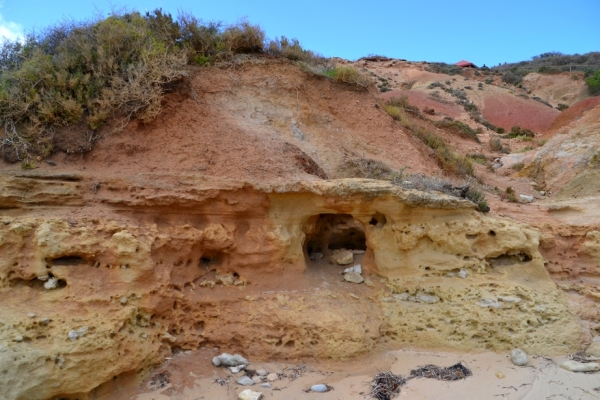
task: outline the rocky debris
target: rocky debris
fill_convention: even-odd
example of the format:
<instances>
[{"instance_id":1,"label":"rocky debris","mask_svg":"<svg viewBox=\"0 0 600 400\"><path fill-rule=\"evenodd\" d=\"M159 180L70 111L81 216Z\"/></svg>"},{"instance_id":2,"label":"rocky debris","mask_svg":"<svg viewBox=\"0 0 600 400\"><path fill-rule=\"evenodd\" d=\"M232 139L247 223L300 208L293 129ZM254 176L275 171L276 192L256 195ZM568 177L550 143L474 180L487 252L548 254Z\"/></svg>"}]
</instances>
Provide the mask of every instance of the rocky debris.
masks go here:
<instances>
[{"instance_id":1,"label":"rocky debris","mask_svg":"<svg viewBox=\"0 0 600 400\"><path fill-rule=\"evenodd\" d=\"M362 276L358 273L351 271L352 272L345 273L344 276L344 280L351 283L359 284L363 282L364 280Z\"/></svg>"},{"instance_id":2,"label":"rocky debris","mask_svg":"<svg viewBox=\"0 0 600 400\"><path fill-rule=\"evenodd\" d=\"M464 268L460 270L457 275L461 278L463 279L467 278L468 274L468 273Z\"/></svg>"},{"instance_id":3,"label":"rocky debris","mask_svg":"<svg viewBox=\"0 0 600 400\"><path fill-rule=\"evenodd\" d=\"M245 375L236 380L236 383L243 386L251 386L255 384L256 382L251 378Z\"/></svg>"},{"instance_id":4,"label":"rocky debris","mask_svg":"<svg viewBox=\"0 0 600 400\"><path fill-rule=\"evenodd\" d=\"M270 383L266 382L264 384L263 382L260 386L260 387L265 388L272 388L272 385Z\"/></svg>"},{"instance_id":5,"label":"rocky debris","mask_svg":"<svg viewBox=\"0 0 600 400\"><path fill-rule=\"evenodd\" d=\"M72 341L74 341L86 334L88 331L88 327L86 326L84 326L76 330L72 330L68 332L68 338Z\"/></svg>"},{"instance_id":6,"label":"rocky debris","mask_svg":"<svg viewBox=\"0 0 600 400\"><path fill-rule=\"evenodd\" d=\"M354 260L354 256L352 252L344 249L340 250L338 250L333 253L330 257L330 261L335 264L340 265L346 265L351 264Z\"/></svg>"},{"instance_id":7,"label":"rocky debris","mask_svg":"<svg viewBox=\"0 0 600 400\"><path fill-rule=\"evenodd\" d=\"M526 353L520 349L519 350L518 348L511 351L511 359L513 363L514 364L518 366L526 366L528 363L528 357Z\"/></svg>"},{"instance_id":8,"label":"rocky debris","mask_svg":"<svg viewBox=\"0 0 600 400\"><path fill-rule=\"evenodd\" d=\"M591 372L600 371L600 363L594 362L587 363L583 363L573 360L568 360L560 363L560 368L573 372Z\"/></svg>"},{"instance_id":9,"label":"rocky debris","mask_svg":"<svg viewBox=\"0 0 600 400\"><path fill-rule=\"evenodd\" d=\"M316 384L311 386L310 391L320 393L327 392L330 390L331 390L329 386L325 384Z\"/></svg>"},{"instance_id":10,"label":"rocky debris","mask_svg":"<svg viewBox=\"0 0 600 400\"><path fill-rule=\"evenodd\" d=\"M238 394L238 400L260 400L263 396L264 395L260 392L255 392L249 389L246 389Z\"/></svg>"},{"instance_id":11,"label":"rocky debris","mask_svg":"<svg viewBox=\"0 0 600 400\"><path fill-rule=\"evenodd\" d=\"M262 379L261 376L257 375L255 375L251 378L254 382L254 383L258 384L262 383Z\"/></svg>"},{"instance_id":12,"label":"rocky debris","mask_svg":"<svg viewBox=\"0 0 600 400\"><path fill-rule=\"evenodd\" d=\"M310 260L315 261L320 261L323 257L324 256L323 253L311 253L309 256Z\"/></svg>"},{"instance_id":13,"label":"rocky debris","mask_svg":"<svg viewBox=\"0 0 600 400\"><path fill-rule=\"evenodd\" d=\"M269 373L267 371L263 369L258 369L260 370L256 370L256 374L260 376L265 376Z\"/></svg>"},{"instance_id":14,"label":"rocky debris","mask_svg":"<svg viewBox=\"0 0 600 400\"><path fill-rule=\"evenodd\" d=\"M234 284L235 280L234 275L230 273L227 273L223 274L216 274L215 279L215 283L217 284L221 284L224 286L230 286Z\"/></svg>"},{"instance_id":15,"label":"rocky debris","mask_svg":"<svg viewBox=\"0 0 600 400\"><path fill-rule=\"evenodd\" d=\"M269 382L273 382L279 380L279 377L277 373L270 373L267 375L267 379Z\"/></svg>"},{"instance_id":16,"label":"rocky debris","mask_svg":"<svg viewBox=\"0 0 600 400\"><path fill-rule=\"evenodd\" d=\"M519 197L522 202L529 203L533 202L534 198L535 197L523 194L520 194Z\"/></svg>"},{"instance_id":17,"label":"rocky debris","mask_svg":"<svg viewBox=\"0 0 600 400\"><path fill-rule=\"evenodd\" d=\"M223 353L220 355L214 357L212 361L214 365L218 367L222 365L228 367L237 367L241 365L248 366L248 360L238 354L232 355L227 353Z\"/></svg>"},{"instance_id":18,"label":"rocky debris","mask_svg":"<svg viewBox=\"0 0 600 400\"><path fill-rule=\"evenodd\" d=\"M365 254L365 250L362 250L354 249L352 250L351 250L354 255L361 255Z\"/></svg>"}]
</instances>

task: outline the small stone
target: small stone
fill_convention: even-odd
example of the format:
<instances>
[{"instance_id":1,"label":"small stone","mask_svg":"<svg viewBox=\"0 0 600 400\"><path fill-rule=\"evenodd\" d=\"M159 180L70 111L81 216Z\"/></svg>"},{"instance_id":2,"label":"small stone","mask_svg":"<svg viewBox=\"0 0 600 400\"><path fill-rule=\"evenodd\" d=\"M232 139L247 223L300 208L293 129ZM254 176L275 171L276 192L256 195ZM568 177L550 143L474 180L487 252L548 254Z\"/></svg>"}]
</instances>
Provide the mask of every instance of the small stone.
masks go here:
<instances>
[{"instance_id":1,"label":"small stone","mask_svg":"<svg viewBox=\"0 0 600 400\"><path fill-rule=\"evenodd\" d=\"M214 366L219 367L221 364L220 358L218 356L214 356L216 357L213 357L212 362Z\"/></svg>"},{"instance_id":2,"label":"small stone","mask_svg":"<svg viewBox=\"0 0 600 400\"><path fill-rule=\"evenodd\" d=\"M505 374L501 373L503 372L498 372L494 375L499 379L504 379L506 377Z\"/></svg>"},{"instance_id":3,"label":"small stone","mask_svg":"<svg viewBox=\"0 0 600 400\"><path fill-rule=\"evenodd\" d=\"M318 384L311 386L310 390L313 392L324 393L322 392L327 392L329 389L327 385L323 384Z\"/></svg>"},{"instance_id":4,"label":"small stone","mask_svg":"<svg viewBox=\"0 0 600 400\"><path fill-rule=\"evenodd\" d=\"M521 201L528 203L529 203L533 202L534 198L533 196L523 195L525 194L520 194L519 196Z\"/></svg>"},{"instance_id":5,"label":"small stone","mask_svg":"<svg viewBox=\"0 0 600 400\"><path fill-rule=\"evenodd\" d=\"M267 376L267 380L271 382L273 382L279 380L279 377L277 373L269 373Z\"/></svg>"},{"instance_id":6,"label":"small stone","mask_svg":"<svg viewBox=\"0 0 600 400\"><path fill-rule=\"evenodd\" d=\"M358 255L360 255L365 254L365 250L361 250L353 249L355 250L351 250L353 254Z\"/></svg>"},{"instance_id":7,"label":"small stone","mask_svg":"<svg viewBox=\"0 0 600 400\"><path fill-rule=\"evenodd\" d=\"M45 325L49 324L51 321L51 319L49 318L43 318L39 320L40 324Z\"/></svg>"},{"instance_id":8,"label":"small stone","mask_svg":"<svg viewBox=\"0 0 600 400\"><path fill-rule=\"evenodd\" d=\"M358 295L357 297L357 295L353 293L349 293L349 296L356 300L359 300L360 299Z\"/></svg>"},{"instance_id":9,"label":"small stone","mask_svg":"<svg viewBox=\"0 0 600 400\"><path fill-rule=\"evenodd\" d=\"M50 278L49 275L44 275L42 276L38 276L37 279L41 281L45 281L44 282L48 280Z\"/></svg>"},{"instance_id":10,"label":"small stone","mask_svg":"<svg viewBox=\"0 0 600 400\"><path fill-rule=\"evenodd\" d=\"M119 267L122 269L128 269L129 267L129 265L125 264L124 264Z\"/></svg>"},{"instance_id":11,"label":"small stone","mask_svg":"<svg viewBox=\"0 0 600 400\"><path fill-rule=\"evenodd\" d=\"M346 268L344 271L344 273L355 272L359 274L362 274L362 266L359 264L356 265L352 267Z\"/></svg>"},{"instance_id":12,"label":"small stone","mask_svg":"<svg viewBox=\"0 0 600 400\"><path fill-rule=\"evenodd\" d=\"M254 382L254 383L258 384L262 383L262 380L260 376L258 375L256 375L252 377L252 379Z\"/></svg>"},{"instance_id":13,"label":"small stone","mask_svg":"<svg viewBox=\"0 0 600 400\"><path fill-rule=\"evenodd\" d=\"M259 400L263 397L262 393L258 392L255 392L249 389L247 389L238 394L238 400Z\"/></svg>"},{"instance_id":14,"label":"small stone","mask_svg":"<svg viewBox=\"0 0 600 400\"><path fill-rule=\"evenodd\" d=\"M213 288L215 286L215 282L211 280L207 280L200 283L199 286L204 287L208 287Z\"/></svg>"},{"instance_id":15,"label":"small stone","mask_svg":"<svg viewBox=\"0 0 600 400\"><path fill-rule=\"evenodd\" d=\"M375 286L373 282L369 279L365 279L364 284L365 282L365 285L369 287L373 287Z\"/></svg>"},{"instance_id":16,"label":"small stone","mask_svg":"<svg viewBox=\"0 0 600 400\"><path fill-rule=\"evenodd\" d=\"M265 376L269 373L267 371L263 369L260 369L256 371L256 374L260 376Z\"/></svg>"},{"instance_id":17,"label":"small stone","mask_svg":"<svg viewBox=\"0 0 600 400\"><path fill-rule=\"evenodd\" d=\"M36 316L36 314L34 313L30 313L29 312L28 317L33 318L37 317Z\"/></svg>"},{"instance_id":18,"label":"small stone","mask_svg":"<svg viewBox=\"0 0 600 400\"><path fill-rule=\"evenodd\" d=\"M24 338L23 337L22 335L19 335L17 336L13 339L15 342L22 342Z\"/></svg>"},{"instance_id":19,"label":"small stone","mask_svg":"<svg viewBox=\"0 0 600 400\"><path fill-rule=\"evenodd\" d=\"M121 304L126 305L128 301L127 297L126 296L122 296L124 297L121 297L120 302Z\"/></svg>"},{"instance_id":20,"label":"small stone","mask_svg":"<svg viewBox=\"0 0 600 400\"><path fill-rule=\"evenodd\" d=\"M250 363L245 358L238 354L232 355L227 353L223 353L215 358L219 358L220 364L218 365L223 365L229 367L234 367L242 365L246 366ZM213 365L214 363L214 358L213 360Z\"/></svg>"},{"instance_id":21,"label":"small stone","mask_svg":"<svg viewBox=\"0 0 600 400\"><path fill-rule=\"evenodd\" d=\"M528 357L526 353L520 349L519 350L518 348L511 351L511 359L514 364L520 366L526 366L528 362Z\"/></svg>"},{"instance_id":22,"label":"small stone","mask_svg":"<svg viewBox=\"0 0 600 400\"><path fill-rule=\"evenodd\" d=\"M468 275L468 273L464 268L460 270L457 275L461 278L465 279Z\"/></svg>"},{"instance_id":23,"label":"small stone","mask_svg":"<svg viewBox=\"0 0 600 400\"><path fill-rule=\"evenodd\" d=\"M49 278L43 285L45 289L50 290L56 289L56 288L58 284L58 280L55 278Z\"/></svg>"},{"instance_id":24,"label":"small stone","mask_svg":"<svg viewBox=\"0 0 600 400\"><path fill-rule=\"evenodd\" d=\"M264 384L263 382L260 386L260 387L265 388L272 388L272 385L270 383L266 382Z\"/></svg>"},{"instance_id":25,"label":"small stone","mask_svg":"<svg viewBox=\"0 0 600 400\"><path fill-rule=\"evenodd\" d=\"M246 365L242 364L238 366L229 367L229 368L233 374L237 374L238 373L246 368Z\"/></svg>"},{"instance_id":26,"label":"small stone","mask_svg":"<svg viewBox=\"0 0 600 400\"><path fill-rule=\"evenodd\" d=\"M600 370L600 364L596 362L586 363L582 363L572 360L568 360L560 364L560 367L566 370L573 372L594 372Z\"/></svg>"},{"instance_id":27,"label":"small stone","mask_svg":"<svg viewBox=\"0 0 600 400\"><path fill-rule=\"evenodd\" d=\"M309 256L310 260L315 261L320 261L323 257L324 256L323 253L311 253Z\"/></svg>"},{"instance_id":28,"label":"small stone","mask_svg":"<svg viewBox=\"0 0 600 400\"><path fill-rule=\"evenodd\" d=\"M350 251L346 250L342 250L337 252L330 256L330 261L335 264L341 265L345 265L350 264L354 261L353 253Z\"/></svg>"},{"instance_id":29,"label":"small stone","mask_svg":"<svg viewBox=\"0 0 600 400\"><path fill-rule=\"evenodd\" d=\"M255 384L255 382L249 377L245 375L237 379L236 383L241 385L244 386L251 386Z\"/></svg>"},{"instance_id":30,"label":"small stone","mask_svg":"<svg viewBox=\"0 0 600 400\"><path fill-rule=\"evenodd\" d=\"M344 280L351 283L359 284L363 282L364 281L363 277L359 274L353 271L344 274Z\"/></svg>"}]
</instances>

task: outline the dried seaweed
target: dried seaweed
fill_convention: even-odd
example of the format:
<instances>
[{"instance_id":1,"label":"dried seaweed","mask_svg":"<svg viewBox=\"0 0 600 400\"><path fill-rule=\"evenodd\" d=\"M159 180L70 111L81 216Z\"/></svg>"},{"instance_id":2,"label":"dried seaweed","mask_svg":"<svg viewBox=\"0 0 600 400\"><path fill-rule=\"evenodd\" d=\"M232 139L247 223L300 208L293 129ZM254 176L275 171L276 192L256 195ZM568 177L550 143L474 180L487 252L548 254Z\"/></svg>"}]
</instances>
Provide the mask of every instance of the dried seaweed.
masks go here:
<instances>
[{"instance_id":1,"label":"dried seaweed","mask_svg":"<svg viewBox=\"0 0 600 400\"><path fill-rule=\"evenodd\" d=\"M423 366L411 371L411 376L418 377L423 377L446 381L453 381L461 379L464 379L469 376L472 376L472 372L465 366L461 362L445 368L430 364Z\"/></svg>"},{"instance_id":2,"label":"dried seaweed","mask_svg":"<svg viewBox=\"0 0 600 400\"><path fill-rule=\"evenodd\" d=\"M372 387L371 394L372 397L378 400L389 400L396 396L400 393L400 388L406 383L406 379L399 375L395 375L390 372L382 372L377 374L371 384Z\"/></svg>"}]
</instances>

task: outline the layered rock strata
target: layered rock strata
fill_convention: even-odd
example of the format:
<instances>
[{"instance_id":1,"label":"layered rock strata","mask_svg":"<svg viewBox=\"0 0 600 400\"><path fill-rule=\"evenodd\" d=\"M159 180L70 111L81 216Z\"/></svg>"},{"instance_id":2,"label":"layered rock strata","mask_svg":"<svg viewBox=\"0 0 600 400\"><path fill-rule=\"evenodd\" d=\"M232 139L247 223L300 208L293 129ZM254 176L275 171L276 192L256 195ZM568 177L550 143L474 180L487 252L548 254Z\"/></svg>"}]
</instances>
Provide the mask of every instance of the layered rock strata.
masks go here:
<instances>
[{"instance_id":1,"label":"layered rock strata","mask_svg":"<svg viewBox=\"0 0 600 400\"><path fill-rule=\"evenodd\" d=\"M474 350L479 349L508 350L518 346L530 354L564 353L578 349L580 329L555 284L549 278L538 250L538 232L522 224L477 213L470 202L441 194L406 190L385 182L364 180L317 181L263 186L186 176L140 175L97 182L87 176L1 176L0 205L0 292L4 303L0 315L0 394L6 399L44 399L54 397L84 397L98 385L122 373L137 371L159 362L174 351L211 345L255 359L308 357L342 359L352 357L381 346ZM362 266L363 284L345 283L341 274L346 267L329 263L330 255L341 249L351 250Z\"/></svg>"}]
</instances>

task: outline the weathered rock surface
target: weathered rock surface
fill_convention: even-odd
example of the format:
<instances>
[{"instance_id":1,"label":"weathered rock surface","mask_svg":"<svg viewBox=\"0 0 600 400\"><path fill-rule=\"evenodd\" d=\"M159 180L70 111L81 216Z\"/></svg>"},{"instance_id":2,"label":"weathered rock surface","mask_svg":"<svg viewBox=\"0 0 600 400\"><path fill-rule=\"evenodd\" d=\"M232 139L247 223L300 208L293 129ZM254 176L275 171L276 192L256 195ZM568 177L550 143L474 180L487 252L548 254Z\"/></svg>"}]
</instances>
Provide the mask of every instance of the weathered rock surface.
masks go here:
<instances>
[{"instance_id":1,"label":"weathered rock surface","mask_svg":"<svg viewBox=\"0 0 600 400\"><path fill-rule=\"evenodd\" d=\"M48 214L44 208L28 208L27 190L17 197L0 189L0 202L6 200L15 210L0 217L0 295L4 301L0 321L0 363L7 372L0 375L0 396L7 399L40 399L83 396L93 388L119 374L138 371L164 359L174 347L186 350L205 346L222 347L255 358L316 356L337 359L355 356L386 343L444 349L489 349L507 351L517 346L540 355L573 352L579 344L579 326L567 309L564 297L549 278L538 250L539 233L524 225L478 213L471 202L449 196L402 189L389 183L365 180L319 181L261 187L232 182L215 183L195 176L139 176L102 183L105 191L78 194L85 207L64 205ZM319 266L309 256L308 245L320 246L327 258L332 248L366 249L361 263L364 274L379 274L386 282L367 287L347 306L347 292L334 293L319 288L324 278L314 272ZM23 178L34 196L59 181L12 177L14 186ZM341 216L339 234L328 235L330 216ZM245 285L214 284L217 275L243 281ZM56 287L48 291L39 276L56 280ZM498 307L482 307L476 304L483 299L492 299ZM447 276L463 270L469 272L465 280ZM338 266L330 278L337 283L340 278ZM71 331L78 333L74 341L69 339Z\"/></svg>"}]
</instances>

